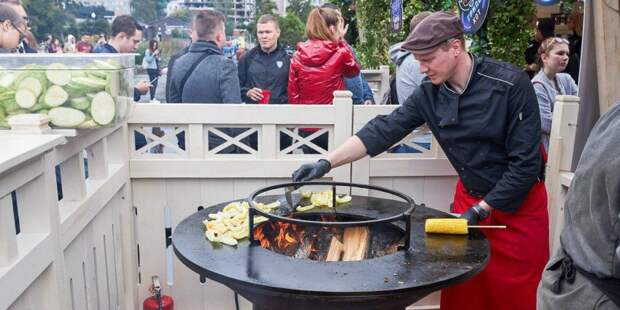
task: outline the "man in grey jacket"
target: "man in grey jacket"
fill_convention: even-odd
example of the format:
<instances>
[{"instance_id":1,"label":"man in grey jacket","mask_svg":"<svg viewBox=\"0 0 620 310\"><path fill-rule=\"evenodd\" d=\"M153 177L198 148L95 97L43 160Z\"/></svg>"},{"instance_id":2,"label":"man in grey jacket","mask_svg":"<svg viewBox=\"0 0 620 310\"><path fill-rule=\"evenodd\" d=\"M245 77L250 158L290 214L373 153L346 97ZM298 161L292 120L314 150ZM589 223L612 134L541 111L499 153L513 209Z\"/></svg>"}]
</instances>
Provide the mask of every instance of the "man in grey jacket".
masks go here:
<instances>
[{"instance_id":1,"label":"man in grey jacket","mask_svg":"<svg viewBox=\"0 0 620 310\"><path fill-rule=\"evenodd\" d=\"M196 40L190 45L188 52L178 58L174 63L174 67L168 75L171 79L170 84L169 102L176 103L222 103L227 104L241 103L240 90L237 68L233 61L224 56L222 49L226 41L225 28L225 16L219 12L212 10L204 10L197 14L193 22L193 36ZM224 143L224 138L209 132L209 151ZM227 128L219 130L232 138L244 129ZM240 153L240 149L234 144L217 153ZM185 140L183 135L178 135L180 148L185 149Z\"/></svg>"},{"instance_id":2,"label":"man in grey jacket","mask_svg":"<svg viewBox=\"0 0 620 310\"><path fill-rule=\"evenodd\" d=\"M538 289L538 303L537 308L541 310L556 309L568 310L573 309L620 309L620 173L620 157L616 156L620 153L620 101L601 117L591 132L582 154L564 205L565 211L565 226L561 234L561 246L547 265Z\"/></svg>"},{"instance_id":3,"label":"man in grey jacket","mask_svg":"<svg viewBox=\"0 0 620 310\"><path fill-rule=\"evenodd\" d=\"M420 84L425 75L420 72L420 66L418 61L414 57L411 52L401 49L404 41L396 44L390 47L389 52L391 60L396 66L396 90L398 97L399 104L403 104L406 100ZM432 12L424 11L417 14L411 19L410 26L410 34L413 33L414 27Z\"/></svg>"},{"instance_id":4,"label":"man in grey jacket","mask_svg":"<svg viewBox=\"0 0 620 310\"><path fill-rule=\"evenodd\" d=\"M193 24L193 30L197 39L190 47L187 53L175 60L174 70L171 74L170 102L181 103L241 103L238 74L237 69L233 61L225 57L221 49L226 41L224 17L221 13L211 10L205 10L196 15Z\"/></svg>"}]
</instances>

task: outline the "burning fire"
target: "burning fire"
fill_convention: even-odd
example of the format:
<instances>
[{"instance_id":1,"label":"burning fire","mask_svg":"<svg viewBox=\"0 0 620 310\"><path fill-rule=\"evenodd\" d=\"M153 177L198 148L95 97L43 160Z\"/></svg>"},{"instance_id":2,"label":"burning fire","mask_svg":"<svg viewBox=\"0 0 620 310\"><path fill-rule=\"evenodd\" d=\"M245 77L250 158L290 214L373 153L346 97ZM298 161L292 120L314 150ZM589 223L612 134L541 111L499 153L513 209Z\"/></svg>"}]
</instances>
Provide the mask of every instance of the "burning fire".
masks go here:
<instances>
[{"instance_id":1,"label":"burning fire","mask_svg":"<svg viewBox=\"0 0 620 310\"><path fill-rule=\"evenodd\" d=\"M304 230L293 224L274 221L276 222L269 222L255 229L254 234L254 238L259 241L262 247L268 249L272 248L272 242L269 240L273 240L274 244L275 250L285 250L290 247L299 243L302 242L304 235ZM265 227L269 224L269 231L273 232L274 236L268 237L265 233Z\"/></svg>"}]
</instances>

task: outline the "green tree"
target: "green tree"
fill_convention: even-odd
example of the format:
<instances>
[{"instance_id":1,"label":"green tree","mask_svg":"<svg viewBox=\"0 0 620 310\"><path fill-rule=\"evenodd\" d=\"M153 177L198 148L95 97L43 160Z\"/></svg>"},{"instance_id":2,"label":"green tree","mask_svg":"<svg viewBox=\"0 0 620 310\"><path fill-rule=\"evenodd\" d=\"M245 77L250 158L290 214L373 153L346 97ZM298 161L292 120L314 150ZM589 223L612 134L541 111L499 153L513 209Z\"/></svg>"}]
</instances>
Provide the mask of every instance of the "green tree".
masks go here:
<instances>
[{"instance_id":1,"label":"green tree","mask_svg":"<svg viewBox=\"0 0 620 310\"><path fill-rule=\"evenodd\" d=\"M525 64L524 53L533 35L533 30L529 24L531 18L535 13L536 8L532 1L524 0L516 1L504 1L500 3L496 1L491 1L491 5L483 26L477 33L471 36L472 42L471 51L475 53L485 54L497 59L511 63L521 67Z\"/></svg>"},{"instance_id":2,"label":"green tree","mask_svg":"<svg viewBox=\"0 0 620 310\"><path fill-rule=\"evenodd\" d=\"M297 43L305 40L305 26L303 22L296 15L288 14L284 17L280 17L279 21L281 32L279 40L279 43L286 46L287 44L294 48Z\"/></svg>"},{"instance_id":3,"label":"green tree","mask_svg":"<svg viewBox=\"0 0 620 310\"><path fill-rule=\"evenodd\" d=\"M27 11L30 18L30 24L31 30L35 36L40 40L44 38L45 34L49 33L58 38L65 38L65 26L75 17L64 13L61 6L54 1L44 0L24 0L23 3L26 11Z\"/></svg>"},{"instance_id":4,"label":"green tree","mask_svg":"<svg viewBox=\"0 0 620 310\"><path fill-rule=\"evenodd\" d=\"M91 35L94 34L99 34L103 33L108 34L110 33L110 26L108 22L102 17L98 16L95 20L89 19L85 21L78 25L79 35L87 34Z\"/></svg>"},{"instance_id":5,"label":"green tree","mask_svg":"<svg viewBox=\"0 0 620 310\"><path fill-rule=\"evenodd\" d=\"M176 18L183 21L188 22L188 23L191 22L191 14L188 8L181 8L170 13L169 16L170 17Z\"/></svg>"},{"instance_id":6,"label":"green tree","mask_svg":"<svg viewBox=\"0 0 620 310\"><path fill-rule=\"evenodd\" d=\"M156 20L160 17L160 12L158 12L158 6L159 0L132 0L130 6L131 6L132 16L139 21L147 23L152 22Z\"/></svg>"},{"instance_id":7,"label":"green tree","mask_svg":"<svg viewBox=\"0 0 620 310\"><path fill-rule=\"evenodd\" d=\"M357 0L354 5L360 34L360 39L356 46L358 53L358 57L364 67L377 67L382 64L389 64L388 51L390 45L404 40L408 34L409 22L414 15L422 11L454 10L454 2L450 0L427 0L423 1L415 0L403 0L403 29L399 32L395 33L391 32L390 21L390 14L391 0Z\"/></svg>"},{"instance_id":8,"label":"green tree","mask_svg":"<svg viewBox=\"0 0 620 310\"><path fill-rule=\"evenodd\" d=\"M287 14L291 14L296 16L297 18L301 20L304 25L307 21L308 16L313 7L311 4L310 0L290 0L289 5L286 9Z\"/></svg>"}]
</instances>

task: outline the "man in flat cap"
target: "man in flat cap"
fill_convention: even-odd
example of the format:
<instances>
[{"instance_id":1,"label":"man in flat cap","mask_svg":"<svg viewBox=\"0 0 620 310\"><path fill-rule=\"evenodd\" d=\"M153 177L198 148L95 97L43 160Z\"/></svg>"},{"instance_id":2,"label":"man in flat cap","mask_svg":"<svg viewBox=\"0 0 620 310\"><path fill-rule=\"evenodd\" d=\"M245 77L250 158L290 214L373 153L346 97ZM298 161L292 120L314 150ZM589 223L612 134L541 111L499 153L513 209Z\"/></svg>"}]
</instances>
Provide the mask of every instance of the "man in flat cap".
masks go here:
<instances>
[{"instance_id":1,"label":"man in flat cap","mask_svg":"<svg viewBox=\"0 0 620 310\"><path fill-rule=\"evenodd\" d=\"M468 53L465 47L462 26L458 17L448 12L435 12L420 22L403 45L404 49L411 51L420 64L420 71L427 76L413 93L401 106L388 115L377 116L326 158L312 164L304 165L293 173L293 181L306 181L322 177L332 168L357 160L367 155L374 156L381 154L425 122L431 130L458 174L453 210L472 224L506 225L507 229L485 230L491 246L490 260L484 271L467 281L442 291L441 309L535 309L537 285L549 256L547 196L543 180L544 166L541 148L541 127L536 96L528 76L514 65Z\"/></svg>"}]
</instances>

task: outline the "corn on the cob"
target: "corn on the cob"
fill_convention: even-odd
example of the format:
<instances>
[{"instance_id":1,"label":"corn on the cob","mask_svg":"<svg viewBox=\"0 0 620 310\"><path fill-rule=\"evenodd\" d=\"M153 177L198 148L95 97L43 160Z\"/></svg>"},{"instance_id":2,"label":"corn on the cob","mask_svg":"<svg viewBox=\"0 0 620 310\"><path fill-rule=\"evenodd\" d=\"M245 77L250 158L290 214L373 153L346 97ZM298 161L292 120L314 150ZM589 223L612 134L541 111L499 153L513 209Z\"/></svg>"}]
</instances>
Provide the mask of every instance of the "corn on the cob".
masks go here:
<instances>
[{"instance_id":1,"label":"corn on the cob","mask_svg":"<svg viewBox=\"0 0 620 310\"><path fill-rule=\"evenodd\" d=\"M425 232L428 233L457 234L468 234L468 223L466 219L454 218L443 218L439 219L427 219L425 223Z\"/></svg>"}]
</instances>

